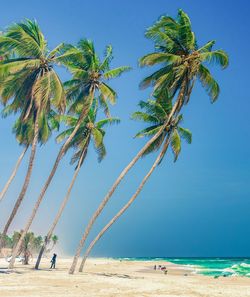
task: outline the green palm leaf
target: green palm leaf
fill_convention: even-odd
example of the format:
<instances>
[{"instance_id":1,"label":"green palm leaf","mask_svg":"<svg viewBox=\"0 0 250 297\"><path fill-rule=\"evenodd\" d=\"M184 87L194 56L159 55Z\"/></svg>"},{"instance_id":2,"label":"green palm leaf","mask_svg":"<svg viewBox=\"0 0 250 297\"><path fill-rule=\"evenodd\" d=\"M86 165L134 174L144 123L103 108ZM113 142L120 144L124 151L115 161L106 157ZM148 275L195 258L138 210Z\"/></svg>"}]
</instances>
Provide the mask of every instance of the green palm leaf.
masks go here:
<instances>
[{"instance_id":1,"label":"green palm leaf","mask_svg":"<svg viewBox=\"0 0 250 297\"><path fill-rule=\"evenodd\" d=\"M160 63L177 64L181 63L182 59L180 56L168 53L162 53L158 52L160 53L151 53L146 55L139 60L141 66L150 66L155 65Z\"/></svg>"},{"instance_id":2,"label":"green palm leaf","mask_svg":"<svg viewBox=\"0 0 250 297\"><path fill-rule=\"evenodd\" d=\"M180 127L178 127L178 131L181 137L186 140L188 144L191 144L192 140L192 134L190 130Z\"/></svg>"},{"instance_id":3,"label":"green palm leaf","mask_svg":"<svg viewBox=\"0 0 250 297\"><path fill-rule=\"evenodd\" d=\"M171 146L174 156L174 162L176 161L178 157L181 150L181 140L180 136L177 131L175 128L171 136Z\"/></svg>"},{"instance_id":4,"label":"green palm leaf","mask_svg":"<svg viewBox=\"0 0 250 297\"><path fill-rule=\"evenodd\" d=\"M190 20L188 16L184 11L180 9L178 12L178 21L180 25L179 28L179 34L181 43L182 43L189 52L190 48L192 51L195 47L196 43L195 36L191 29L191 24Z\"/></svg>"},{"instance_id":5,"label":"green palm leaf","mask_svg":"<svg viewBox=\"0 0 250 297\"><path fill-rule=\"evenodd\" d=\"M105 72L103 75L104 78L109 80L109 79L118 77L119 76L123 73L128 71L132 69L131 67L127 66L123 66L116 68Z\"/></svg>"},{"instance_id":6,"label":"green palm leaf","mask_svg":"<svg viewBox=\"0 0 250 297\"><path fill-rule=\"evenodd\" d=\"M141 112L137 111L139 112L135 112L131 115L131 119L136 120L138 120L146 122L155 124L159 122L159 119L156 117L151 115L144 112Z\"/></svg>"},{"instance_id":7,"label":"green palm leaf","mask_svg":"<svg viewBox=\"0 0 250 297\"><path fill-rule=\"evenodd\" d=\"M210 97L212 102L213 102L218 98L220 90L218 83L214 80L210 72L206 67L201 64L199 67L199 73L198 71L199 78L203 86L207 92Z\"/></svg>"},{"instance_id":8,"label":"green palm leaf","mask_svg":"<svg viewBox=\"0 0 250 297\"><path fill-rule=\"evenodd\" d=\"M224 52L226 51L220 50L215 50L217 51L208 52L204 52L200 54L200 57L202 61L209 63L215 63L220 65L223 69L227 67L229 62L228 55Z\"/></svg>"},{"instance_id":9,"label":"green palm leaf","mask_svg":"<svg viewBox=\"0 0 250 297\"><path fill-rule=\"evenodd\" d=\"M99 86L100 91L102 96L105 101L109 101L111 104L115 104L116 103L116 99L117 95L115 91L110 87L106 84L105 83L101 83Z\"/></svg>"},{"instance_id":10,"label":"green palm leaf","mask_svg":"<svg viewBox=\"0 0 250 297\"><path fill-rule=\"evenodd\" d=\"M118 118L105 118L107 119L100 120L95 124L98 129L105 127L107 125L119 124L120 123L120 119Z\"/></svg>"}]
</instances>

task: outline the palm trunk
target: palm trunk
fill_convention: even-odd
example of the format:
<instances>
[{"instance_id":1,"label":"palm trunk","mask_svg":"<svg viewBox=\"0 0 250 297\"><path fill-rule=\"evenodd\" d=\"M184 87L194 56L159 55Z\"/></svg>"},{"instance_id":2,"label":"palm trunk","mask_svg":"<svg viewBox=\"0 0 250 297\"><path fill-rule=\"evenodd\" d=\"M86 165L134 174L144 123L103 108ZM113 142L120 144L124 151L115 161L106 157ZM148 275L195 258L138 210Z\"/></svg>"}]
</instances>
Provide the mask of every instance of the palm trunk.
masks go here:
<instances>
[{"instance_id":1,"label":"palm trunk","mask_svg":"<svg viewBox=\"0 0 250 297\"><path fill-rule=\"evenodd\" d=\"M143 188L145 184L159 163L164 155L168 147L169 143L169 136L166 140L161 152L160 153L157 157L153 165L146 175L145 176L142 181L138 188L134 194L127 203L110 221L100 232L90 244L85 253L78 272L82 272L85 262L91 251L97 242L103 235L115 222L130 206L135 200Z\"/></svg>"},{"instance_id":2,"label":"palm trunk","mask_svg":"<svg viewBox=\"0 0 250 297\"><path fill-rule=\"evenodd\" d=\"M59 164L65 153L71 141L77 132L82 123L82 122L87 114L89 109L85 108L82 112L75 127L73 131L67 140L61 148L59 152L55 162L48 178L35 204L30 217L29 218L23 231L21 238L20 238L14 251L13 252L11 260L9 264L9 269L12 269L14 266L16 256L19 249L22 243L26 233L27 233L34 219L40 205L49 186L55 174ZM91 100L93 101L93 99L94 93L91 95L93 95Z\"/></svg>"},{"instance_id":3,"label":"palm trunk","mask_svg":"<svg viewBox=\"0 0 250 297\"><path fill-rule=\"evenodd\" d=\"M84 150L83 152L78 163L77 167L75 171L71 182L66 195L55 218L53 223L46 236L45 239L44 243L39 253L35 267L35 269L38 269L44 252L46 249L46 247L50 240L52 236L56 226L65 208L68 201L73 187L76 179L80 170L83 160L86 155Z\"/></svg>"},{"instance_id":4,"label":"palm trunk","mask_svg":"<svg viewBox=\"0 0 250 297\"><path fill-rule=\"evenodd\" d=\"M183 91L181 90L175 103L169 115L168 119L164 125L162 127L144 146L128 165L121 173L107 194L90 220L79 243L78 247L71 266L69 272L69 274L73 274L74 272L83 247L89 233L94 223L110 199L117 187L125 176L129 171L142 156L143 154L148 148L159 136L162 132L169 124L177 109L180 105L182 101L183 95Z\"/></svg>"},{"instance_id":5,"label":"palm trunk","mask_svg":"<svg viewBox=\"0 0 250 297\"><path fill-rule=\"evenodd\" d=\"M4 238L5 237L12 222L23 200L27 190L30 180L35 158L36 150L38 141L39 129L39 110L37 110L35 121L34 134L34 139L33 137L31 152L29 161L28 168L23 186L21 191L16 202L7 222L2 233L2 238ZM0 249L2 248L3 244L3 242L1 238L0 245Z\"/></svg>"},{"instance_id":6,"label":"palm trunk","mask_svg":"<svg viewBox=\"0 0 250 297\"><path fill-rule=\"evenodd\" d=\"M3 189L0 194L0 202L3 199L11 183L16 175L17 172L22 160L23 160L23 156L24 157L26 152L28 148L28 145L27 145L22 152L17 161L13 171L11 175L5 185Z\"/></svg>"}]
</instances>

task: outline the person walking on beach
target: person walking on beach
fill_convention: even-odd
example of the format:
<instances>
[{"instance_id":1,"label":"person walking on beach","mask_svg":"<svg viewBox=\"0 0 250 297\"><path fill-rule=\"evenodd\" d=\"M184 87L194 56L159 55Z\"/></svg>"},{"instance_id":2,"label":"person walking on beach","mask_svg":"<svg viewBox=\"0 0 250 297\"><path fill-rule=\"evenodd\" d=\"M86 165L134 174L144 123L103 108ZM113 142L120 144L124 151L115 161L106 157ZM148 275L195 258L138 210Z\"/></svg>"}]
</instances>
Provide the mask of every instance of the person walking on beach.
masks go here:
<instances>
[{"instance_id":1,"label":"person walking on beach","mask_svg":"<svg viewBox=\"0 0 250 297\"><path fill-rule=\"evenodd\" d=\"M55 270L55 267L57 255L54 253L52 258L50 262L51 262L51 266L50 269L54 268Z\"/></svg>"}]
</instances>

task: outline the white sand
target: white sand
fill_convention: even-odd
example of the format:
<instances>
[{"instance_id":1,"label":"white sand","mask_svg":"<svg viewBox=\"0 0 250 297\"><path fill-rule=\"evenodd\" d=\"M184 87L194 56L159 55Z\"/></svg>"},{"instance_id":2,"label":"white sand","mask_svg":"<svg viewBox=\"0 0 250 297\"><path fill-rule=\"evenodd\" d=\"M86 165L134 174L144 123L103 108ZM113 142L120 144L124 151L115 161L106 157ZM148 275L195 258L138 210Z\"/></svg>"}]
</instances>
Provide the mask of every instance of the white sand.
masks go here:
<instances>
[{"instance_id":1,"label":"white sand","mask_svg":"<svg viewBox=\"0 0 250 297\"><path fill-rule=\"evenodd\" d=\"M190 271L186 271L175 265L170 263L158 262L135 262L106 259L91 259L87 262L85 271L82 273L77 273L71 276L67 272L72 259L62 259L58 258L57 269L53 270L48 269L49 265L49 258L42 261L41 270L37 271L33 270L33 265L25 266L17 264L17 269L13 272L9 273L5 273L3 268L8 266L4 259L0 259L0 294L1 297L60 297L120 297L161 297L165 296L174 297L250 297L250 278L236 277L221 277L215 280L213 277L190 274ZM163 264L167 266L168 272L167 276L159 270L153 271L153 265Z\"/></svg>"}]
</instances>

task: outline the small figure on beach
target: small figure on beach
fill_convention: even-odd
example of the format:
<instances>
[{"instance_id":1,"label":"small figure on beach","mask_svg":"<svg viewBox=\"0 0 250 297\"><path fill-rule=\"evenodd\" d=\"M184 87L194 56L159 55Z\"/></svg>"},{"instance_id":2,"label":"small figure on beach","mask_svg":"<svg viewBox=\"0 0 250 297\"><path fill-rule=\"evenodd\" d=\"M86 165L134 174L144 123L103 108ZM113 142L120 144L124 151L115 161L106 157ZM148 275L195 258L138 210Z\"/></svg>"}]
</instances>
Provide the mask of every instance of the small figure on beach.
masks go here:
<instances>
[{"instance_id":1,"label":"small figure on beach","mask_svg":"<svg viewBox=\"0 0 250 297\"><path fill-rule=\"evenodd\" d=\"M155 266L154 264L154 270L158 269L157 268L156 264Z\"/></svg>"},{"instance_id":2,"label":"small figure on beach","mask_svg":"<svg viewBox=\"0 0 250 297\"><path fill-rule=\"evenodd\" d=\"M50 262L51 262L51 266L50 269L54 268L55 269L56 260L57 256L58 255L54 253L52 258Z\"/></svg>"}]
</instances>

